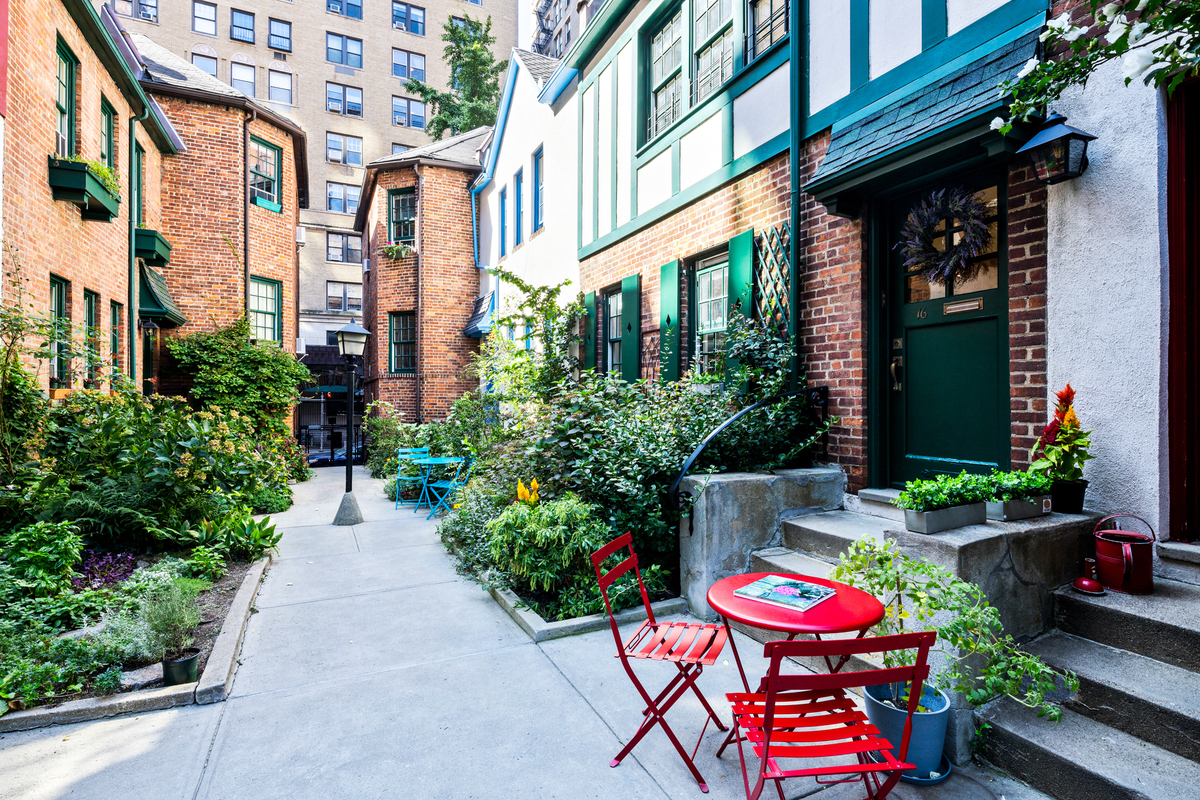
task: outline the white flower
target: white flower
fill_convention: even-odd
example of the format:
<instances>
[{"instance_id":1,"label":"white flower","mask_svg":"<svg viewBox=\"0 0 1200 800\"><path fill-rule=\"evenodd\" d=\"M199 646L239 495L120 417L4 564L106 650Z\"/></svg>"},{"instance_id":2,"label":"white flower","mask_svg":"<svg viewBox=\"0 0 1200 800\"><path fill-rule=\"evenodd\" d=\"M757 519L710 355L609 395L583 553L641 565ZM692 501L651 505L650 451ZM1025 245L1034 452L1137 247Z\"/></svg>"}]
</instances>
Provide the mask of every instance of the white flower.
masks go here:
<instances>
[{"instance_id":1,"label":"white flower","mask_svg":"<svg viewBox=\"0 0 1200 800\"><path fill-rule=\"evenodd\" d=\"M1132 26L1130 36L1130 42L1133 43L1141 40L1144 36L1146 31L1149 27L1148 23L1139 21Z\"/></svg>"},{"instance_id":2,"label":"white flower","mask_svg":"<svg viewBox=\"0 0 1200 800\"><path fill-rule=\"evenodd\" d=\"M1123 58L1124 74L1125 79L1134 79L1142 76L1154 64L1155 54L1149 50L1143 49L1127 52Z\"/></svg>"},{"instance_id":3,"label":"white flower","mask_svg":"<svg viewBox=\"0 0 1200 800\"><path fill-rule=\"evenodd\" d=\"M1122 15L1111 24L1109 31L1103 36L1109 44L1114 44L1130 29L1125 16Z\"/></svg>"},{"instance_id":4,"label":"white flower","mask_svg":"<svg viewBox=\"0 0 1200 800\"><path fill-rule=\"evenodd\" d=\"M1062 34L1062 39L1068 42L1073 42L1086 33L1086 28L1079 26L1078 27L1074 27L1067 30Z\"/></svg>"},{"instance_id":5,"label":"white flower","mask_svg":"<svg viewBox=\"0 0 1200 800\"><path fill-rule=\"evenodd\" d=\"M1135 11L1140 12L1144 10L1148 4L1148 0L1140 0L1139 4L1136 7Z\"/></svg>"},{"instance_id":6,"label":"white flower","mask_svg":"<svg viewBox=\"0 0 1200 800\"><path fill-rule=\"evenodd\" d=\"M1001 117L995 117L990 124L990 129L994 131L998 130L1007 124L1006 120Z\"/></svg>"},{"instance_id":7,"label":"white flower","mask_svg":"<svg viewBox=\"0 0 1200 800\"><path fill-rule=\"evenodd\" d=\"M1097 12L1097 21L1103 23L1105 20L1114 18L1121 6L1117 3L1109 3Z\"/></svg>"},{"instance_id":8,"label":"white flower","mask_svg":"<svg viewBox=\"0 0 1200 800\"><path fill-rule=\"evenodd\" d=\"M1039 63L1037 58L1030 58L1025 64L1018 73L1016 77L1018 81L1024 78L1035 70Z\"/></svg>"}]
</instances>

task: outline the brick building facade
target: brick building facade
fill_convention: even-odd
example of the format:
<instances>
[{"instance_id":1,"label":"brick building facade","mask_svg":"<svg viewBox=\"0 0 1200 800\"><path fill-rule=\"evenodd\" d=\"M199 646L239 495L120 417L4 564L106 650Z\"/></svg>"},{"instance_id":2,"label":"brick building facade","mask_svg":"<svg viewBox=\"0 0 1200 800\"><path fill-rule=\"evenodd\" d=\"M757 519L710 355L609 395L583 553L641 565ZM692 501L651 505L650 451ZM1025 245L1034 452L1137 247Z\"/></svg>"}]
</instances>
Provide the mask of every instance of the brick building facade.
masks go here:
<instances>
[{"instance_id":1,"label":"brick building facade","mask_svg":"<svg viewBox=\"0 0 1200 800\"><path fill-rule=\"evenodd\" d=\"M454 401L479 385L463 373L478 350L478 340L465 334L479 290L479 271L475 263L473 217L470 187L481 168L476 154L489 130L479 129L369 164L362 192L363 201L354 226L363 233L369 270L364 273L363 326L372 332L365 358L364 396L367 402L381 400L394 404L405 422L424 422L444 419ZM407 257L392 259L383 250L388 242L406 244L413 249Z\"/></svg>"}]
</instances>

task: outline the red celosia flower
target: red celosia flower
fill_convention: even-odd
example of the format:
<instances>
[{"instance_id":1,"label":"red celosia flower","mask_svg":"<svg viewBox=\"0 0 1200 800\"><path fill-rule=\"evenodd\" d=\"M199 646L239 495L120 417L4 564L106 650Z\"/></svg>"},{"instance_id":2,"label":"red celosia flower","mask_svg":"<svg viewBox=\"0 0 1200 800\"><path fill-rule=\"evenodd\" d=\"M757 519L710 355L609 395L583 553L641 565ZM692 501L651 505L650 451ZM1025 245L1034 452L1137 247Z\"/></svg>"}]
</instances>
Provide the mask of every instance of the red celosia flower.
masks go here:
<instances>
[{"instance_id":1,"label":"red celosia flower","mask_svg":"<svg viewBox=\"0 0 1200 800\"><path fill-rule=\"evenodd\" d=\"M1066 413L1066 409L1073 405L1075 396L1075 392L1068 382L1065 388L1056 394L1057 404L1057 410L1056 414L1061 420L1061 416Z\"/></svg>"},{"instance_id":2,"label":"red celosia flower","mask_svg":"<svg viewBox=\"0 0 1200 800\"><path fill-rule=\"evenodd\" d=\"M1040 440L1040 444L1044 448L1055 443L1060 427L1060 423L1059 419L1055 418L1046 426Z\"/></svg>"}]
</instances>

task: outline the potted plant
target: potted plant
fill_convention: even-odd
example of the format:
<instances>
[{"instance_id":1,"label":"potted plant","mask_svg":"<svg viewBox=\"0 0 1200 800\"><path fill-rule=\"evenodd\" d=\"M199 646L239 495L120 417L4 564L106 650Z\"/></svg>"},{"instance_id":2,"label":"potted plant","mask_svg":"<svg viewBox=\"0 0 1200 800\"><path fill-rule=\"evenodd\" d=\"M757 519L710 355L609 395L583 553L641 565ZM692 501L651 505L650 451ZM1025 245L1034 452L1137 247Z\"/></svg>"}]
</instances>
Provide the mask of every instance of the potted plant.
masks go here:
<instances>
[{"instance_id":1,"label":"potted plant","mask_svg":"<svg viewBox=\"0 0 1200 800\"><path fill-rule=\"evenodd\" d=\"M986 508L986 515L989 520L1010 521L1030 518L1050 513L1053 504L1049 494L1053 481L1043 472L1004 472L994 471L987 479L990 488Z\"/></svg>"},{"instance_id":2,"label":"potted plant","mask_svg":"<svg viewBox=\"0 0 1200 800\"><path fill-rule=\"evenodd\" d=\"M142 603L141 616L151 635L150 642L153 650L162 660L164 687L195 682L197 678L197 671L199 650L189 649L194 641L192 633L201 620L195 593L186 589L175 582L148 596Z\"/></svg>"},{"instance_id":3,"label":"potted plant","mask_svg":"<svg viewBox=\"0 0 1200 800\"><path fill-rule=\"evenodd\" d=\"M1056 722L1062 718L1061 708L1046 696L1057 689L1060 677L1071 694L1078 690L1078 679L1072 672L1056 673L1039 658L1023 652L1003 629L997 612L978 585L962 580L947 569L900 552L894 541L863 538L848 547L830 577L867 591L882 601L887 612L873 631L877 636L916 631L937 632L935 651L943 655L924 686L913 723L907 760L917 767L901 779L924 784L942 779L949 773L949 762L942 755L951 700L946 691L961 693L968 704L978 706L1004 694L1037 712L1038 716ZM868 718L889 742L899 746L910 701L908 684L885 684L865 688L864 699ZM916 651L884 653L884 667L912 666Z\"/></svg>"},{"instance_id":4,"label":"potted plant","mask_svg":"<svg viewBox=\"0 0 1200 800\"><path fill-rule=\"evenodd\" d=\"M414 249L410 244L402 242L387 242L379 247L386 257L393 260L397 260L409 257L413 253Z\"/></svg>"},{"instance_id":5,"label":"potted plant","mask_svg":"<svg viewBox=\"0 0 1200 800\"><path fill-rule=\"evenodd\" d=\"M1091 432L1082 431L1079 419L1073 407L1075 392L1068 382L1064 389L1056 394L1057 403L1054 416L1046 427L1031 453L1035 460L1030 466L1030 472L1042 472L1052 479L1050 494L1054 510L1063 513L1081 514L1088 482L1082 478L1083 463L1093 458L1088 452Z\"/></svg>"},{"instance_id":6,"label":"potted plant","mask_svg":"<svg viewBox=\"0 0 1200 800\"><path fill-rule=\"evenodd\" d=\"M964 473L957 476L941 475L931 480L919 480L908 482L904 491L893 501L896 506L905 509L905 522L907 530L929 534L973 524L983 524L986 520L985 500L988 496L988 486L986 477Z\"/></svg>"}]
</instances>

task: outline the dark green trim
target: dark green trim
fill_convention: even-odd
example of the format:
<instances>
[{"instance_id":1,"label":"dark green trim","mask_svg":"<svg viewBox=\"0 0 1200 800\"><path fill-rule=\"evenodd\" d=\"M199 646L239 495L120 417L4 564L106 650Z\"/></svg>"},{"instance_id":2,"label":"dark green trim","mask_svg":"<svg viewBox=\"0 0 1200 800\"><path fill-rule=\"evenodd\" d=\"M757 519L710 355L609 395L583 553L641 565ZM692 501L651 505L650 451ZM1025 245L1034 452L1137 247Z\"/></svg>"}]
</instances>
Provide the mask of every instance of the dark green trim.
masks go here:
<instances>
[{"instance_id":1,"label":"dark green trim","mask_svg":"<svg viewBox=\"0 0 1200 800\"><path fill-rule=\"evenodd\" d=\"M110 300L110 333L109 338L110 354L110 370L113 377L119 374L119 356L121 333L121 313L122 305L114 300Z\"/></svg>"},{"instance_id":2,"label":"dark green trim","mask_svg":"<svg viewBox=\"0 0 1200 800\"><path fill-rule=\"evenodd\" d=\"M947 38L948 32L947 9L947 0L922 0L922 49L927 50Z\"/></svg>"},{"instance_id":3,"label":"dark green trim","mask_svg":"<svg viewBox=\"0 0 1200 800\"><path fill-rule=\"evenodd\" d=\"M78 91L78 83L80 63L69 46L62 38L58 37L56 45L56 55L55 96L54 100L56 116L60 113L65 112L68 121L67 140L67 155L76 155L78 150L76 129L79 125L79 111L77 105L76 95ZM60 62L64 62L68 67L68 85L66 89L66 108L61 108L58 103L58 79L57 72Z\"/></svg>"},{"instance_id":4,"label":"dark green trim","mask_svg":"<svg viewBox=\"0 0 1200 800\"><path fill-rule=\"evenodd\" d=\"M415 311L398 311L388 313L388 336L387 351L388 355L387 372L391 374L416 374L416 369L415 363L417 358L417 335L415 325ZM403 317L410 317L414 319L414 338L410 340L404 340L400 343L407 343L411 342L414 346L414 369L395 369L396 359L394 349L394 336L396 321Z\"/></svg>"},{"instance_id":5,"label":"dark green trim","mask_svg":"<svg viewBox=\"0 0 1200 800\"><path fill-rule=\"evenodd\" d=\"M402 242L411 242L415 241L415 223L416 217L414 216L413 221L414 227L413 236L404 238L395 237L396 230L395 226L398 221L393 215L393 205L392 198L398 195L415 194L415 187L399 188L389 189L387 193L387 219L388 223L387 234L389 241L397 243ZM502 243L501 251L501 255L505 255Z\"/></svg>"},{"instance_id":6,"label":"dark green trim","mask_svg":"<svg viewBox=\"0 0 1200 800\"><path fill-rule=\"evenodd\" d=\"M850 84L852 92L866 85L870 80L870 0L850 0Z\"/></svg>"},{"instance_id":7,"label":"dark green trim","mask_svg":"<svg viewBox=\"0 0 1200 800\"><path fill-rule=\"evenodd\" d=\"M170 262L172 249L171 243L159 232L151 229L140 228L135 231L135 256L142 259L151 266L160 267Z\"/></svg>"},{"instance_id":8,"label":"dark green trim","mask_svg":"<svg viewBox=\"0 0 1200 800\"><path fill-rule=\"evenodd\" d=\"M584 310L582 346L584 351L582 360L585 369L596 369L596 346L595 337L597 316L596 311L596 304L597 296L595 291L586 293L584 300Z\"/></svg>"},{"instance_id":9,"label":"dark green trim","mask_svg":"<svg viewBox=\"0 0 1200 800\"><path fill-rule=\"evenodd\" d=\"M53 325L53 340L50 347L54 355L55 363L51 365L53 372L49 377L65 383L68 375L68 343L70 336L70 321L67 310L69 286L69 281L52 274L49 276L50 292L50 308Z\"/></svg>"},{"instance_id":10,"label":"dark green trim","mask_svg":"<svg viewBox=\"0 0 1200 800\"><path fill-rule=\"evenodd\" d=\"M276 185L275 200L269 200L256 196L254 198L254 204L280 214L282 210L281 202L283 197L283 172L282 147L256 136L251 136L251 141L264 147L271 151L274 156L276 174L274 178ZM251 167L250 171L252 175L261 175Z\"/></svg>"},{"instance_id":11,"label":"dark green trim","mask_svg":"<svg viewBox=\"0 0 1200 800\"><path fill-rule=\"evenodd\" d=\"M681 338L679 284L680 278L680 262L676 259L665 263L660 269L660 377L663 382L678 380L680 375Z\"/></svg>"},{"instance_id":12,"label":"dark green trim","mask_svg":"<svg viewBox=\"0 0 1200 800\"><path fill-rule=\"evenodd\" d=\"M111 169L116 169L116 112L102 93L101 98L101 124L102 144L104 135L107 134L108 144L108 153L101 152L99 160Z\"/></svg>"},{"instance_id":13,"label":"dark green trim","mask_svg":"<svg viewBox=\"0 0 1200 800\"><path fill-rule=\"evenodd\" d=\"M134 225L141 226L144 222L144 210L145 202L144 198L145 180L145 151L139 144L135 144L134 177L134 185L131 190L134 195L134 201L131 205L131 211L134 215Z\"/></svg>"},{"instance_id":14,"label":"dark green trim","mask_svg":"<svg viewBox=\"0 0 1200 800\"><path fill-rule=\"evenodd\" d=\"M100 358L99 354L100 346L99 339L100 335L99 316L100 295L94 291L85 289L84 296L86 375L87 379L95 379L99 370Z\"/></svg>"},{"instance_id":15,"label":"dark green trim","mask_svg":"<svg viewBox=\"0 0 1200 800\"><path fill-rule=\"evenodd\" d=\"M82 162L61 160L54 156L48 156L48 183L52 190L53 199L71 202L80 208L81 217L86 220L110 222L119 214L119 198L111 193L100 179Z\"/></svg>"},{"instance_id":16,"label":"dark green trim","mask_svg":"<svg viewBox=\"0 0 1200 800\"><path fill-rule=\"evenodd\" d=\"M261 284L270 284L276 286L275 337L274 341L278 343L282 346L283 322L283 285L281 281L274 279L251 275L250 281L252 285L256 283ZM256 312L251 309L251 313L264 313L262 312ZM253 335L254 329L252 324L251 332Z\"/></svg>"},{"instance_id":17,"label":"dark green trim","mask_svg":"<svg viewBox=\"0 0 1200 800\"><path fill-rule=\"evenodd\" d=\"M169 292L165 278L153 268L143 265L140 273L138 299L138 318L153 318L166 327L175 327L187 324L187 320L182 314Z\"/></svg>"},{"instance_id":18,"label":"dark green trim","mask_svg":"<svg viewBox=\"0 0 1200 800\"><path fill-rule=\"evenodd\" d=\"M727 317L736 311L747 317L753 317L752 301L754 249L754 231L752 228L736 235L729 241L728 250L727 305L728 309Z\"/></svg>"},{"instance_id":19,"label":"dark green trim","mask_svg":"<svg viewBox=\"0 0 1200 800\"><path fill-rule=\"evenodd\" d=\"M632 383L637 381L641 378L640 355L641 333L641 274L637 273L626 277L621 282L622 309L621 318L621 377L626 381Z\"/></svg>"}]
</instances>

